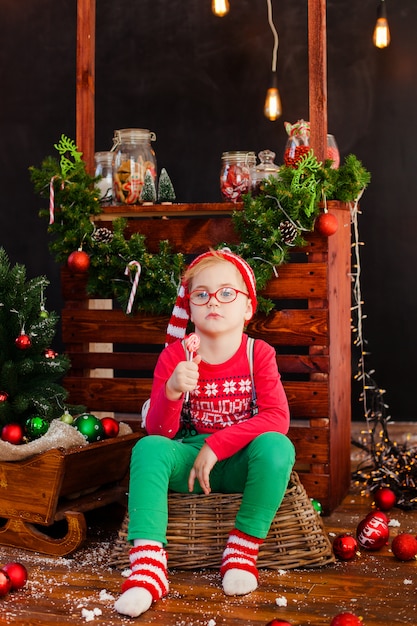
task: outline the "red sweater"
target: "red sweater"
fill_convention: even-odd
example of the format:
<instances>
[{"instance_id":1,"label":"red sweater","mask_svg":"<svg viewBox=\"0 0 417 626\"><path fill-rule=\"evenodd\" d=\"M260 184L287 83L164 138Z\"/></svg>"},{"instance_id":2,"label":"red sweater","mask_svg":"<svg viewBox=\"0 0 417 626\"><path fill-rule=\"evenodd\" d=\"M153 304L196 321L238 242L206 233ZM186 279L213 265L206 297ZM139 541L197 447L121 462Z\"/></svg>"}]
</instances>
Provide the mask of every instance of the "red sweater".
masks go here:
<instances>
[{"instance_id":1,"label":"red sweater","mask_svg":"<svg viewBox=\"0 0 417 626\"><path fill-rule=\"evenodd\" d=\"M259 413L251 418L250 406L251 400L251 384L250 369L246 351L247 335L244 334L239 349L227 362L213 365L201 361L199 365L199 379L197 388L190 394L192 423L198 434L210 434L206 441L219 460L228 458L247 445L260 434L273 431L287 434L289 426L289 408L276 363L276 355L273 347L261 340L255 341L254 358L254 377ZM156 434L174 438L180 428L183 397L176 401L168 400L165 394L165 385L177 364L186 358L182 342L178 340L167 347L161 354L155 368L150 407L146 419L146 429L149 434Z\"/></svg>"}]
</instances>

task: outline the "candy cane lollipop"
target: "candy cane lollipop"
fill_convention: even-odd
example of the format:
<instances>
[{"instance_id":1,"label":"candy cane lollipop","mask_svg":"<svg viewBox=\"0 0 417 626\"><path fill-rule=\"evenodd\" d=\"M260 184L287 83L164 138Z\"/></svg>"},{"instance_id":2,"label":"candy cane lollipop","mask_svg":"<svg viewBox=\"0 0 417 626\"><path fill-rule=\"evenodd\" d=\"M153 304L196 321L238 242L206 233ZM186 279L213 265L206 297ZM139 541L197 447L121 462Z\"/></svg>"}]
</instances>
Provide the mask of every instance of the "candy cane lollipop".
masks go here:
<instances>
[{"instance_id":1,"label":"candy cane lollipop","mask_svg":"<svg viewBox=\"0 0 417 626\"><path fill-rule=\"evenodd\" d=\"M187 360L191 361L194 357L194 353L198 350L200 343L200 337L195 333L191 333L187 338L185 344L187 351Z\"/></svg>"}]
</instances>

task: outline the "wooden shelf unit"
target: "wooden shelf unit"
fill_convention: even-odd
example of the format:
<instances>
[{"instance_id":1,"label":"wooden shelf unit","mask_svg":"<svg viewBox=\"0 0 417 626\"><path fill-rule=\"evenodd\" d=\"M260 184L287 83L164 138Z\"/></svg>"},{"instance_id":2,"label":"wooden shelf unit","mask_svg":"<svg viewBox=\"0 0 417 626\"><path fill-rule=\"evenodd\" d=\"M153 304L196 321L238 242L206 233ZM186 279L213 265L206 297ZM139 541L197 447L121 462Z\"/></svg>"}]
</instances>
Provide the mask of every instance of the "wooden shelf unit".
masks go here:
<instances>
[{"instance_id":1,"label":"wooden shelf unit","mask_svg":"<svg viewBox=\"0 0 417 626\"><path fill-rule=\"evenodd\" d=\"M338 218L338 231L328 239L312 232L307 235L308 246L293 251L290 262L278 268L278 277L271 280L264 294L275 301L275 308L268 316L257 314L247 330L250 335L264 339L276 347L278 364L289 401L292 419L290 437L295 444L297 456L296 468L309 496L321 502L325 513L329 513L339 504L349 488L350 478L351 365L350 352L351 339L350 318L351 287L350 270L350 214L347 205L331 201L328 208ZM123 419L139 425L139 414L143 401L149 397L154 365L164 342L168 316L143 314L126 315L115 302L88 297L86 293L86 276L71 274L66 267L62 269L62 283L64 302L62 313L62 332L66 351L71 359L72 367L64 383L70 394L69 402L85 404L91 412L117 413L123 415ZM113 218L122 214L128 217L127 233L140 232L145 234L149 251L157 251L160 239L169 238L173 249L189 254L198 254L223 241L233 243L238 241L230 216L236 205L218 204L180 205L147 207L107 207L96 222L97 226L110 225Z\"/></svg>"}]
</instances>

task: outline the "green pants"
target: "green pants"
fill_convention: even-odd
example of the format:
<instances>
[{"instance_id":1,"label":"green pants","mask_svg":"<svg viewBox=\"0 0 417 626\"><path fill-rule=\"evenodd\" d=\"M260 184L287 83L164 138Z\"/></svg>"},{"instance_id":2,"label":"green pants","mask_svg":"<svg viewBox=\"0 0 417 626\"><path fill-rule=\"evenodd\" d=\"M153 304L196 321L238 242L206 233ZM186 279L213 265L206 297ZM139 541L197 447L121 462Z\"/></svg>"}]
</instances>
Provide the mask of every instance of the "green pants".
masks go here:
<instances>
[{"instance_id":1,"label":"green pants","mask_svg":"<svg viewBox=\"0 0 417 626\"><path fill-rule=\"evenodd\" d=\"M267 432L257 437L247 446L231 457L216 463L210 474L210 484L213 493L242 493L242 501L236 519L235 526L241 531L258 538L265 538L276 513L283 499L295 458L294 446L286 436L275 432ZM129 519L128 540L149 539L166 543L166 534L168 519L168 509L167 496L169 490L181 493L188 493L188 478L195 459L208 435L199 435L187 437L181 441L151 434L140 439L133 449L131 462L129 504ZM194 493L203 493L197 479L194 486Z\"/></svg>"}]
</instances>

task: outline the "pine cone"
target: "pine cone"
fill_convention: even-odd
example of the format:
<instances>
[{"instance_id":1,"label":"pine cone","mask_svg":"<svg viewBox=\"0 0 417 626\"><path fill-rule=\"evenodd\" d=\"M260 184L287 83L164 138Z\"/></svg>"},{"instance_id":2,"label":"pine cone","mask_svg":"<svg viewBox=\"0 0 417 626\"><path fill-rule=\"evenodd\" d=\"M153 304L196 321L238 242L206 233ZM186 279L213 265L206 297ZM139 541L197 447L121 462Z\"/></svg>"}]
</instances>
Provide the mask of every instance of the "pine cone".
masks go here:
<instances>
[{"instance_id":1,"label":"pine cone","mask_svg":"<svg viewBox=\"0 0 417 626\"><path fill-rule=\"evenodd\" d=\"M281 222L279 227L280 229L283 242L288 245L291 245L297 236L298 232L297 229L292 222L287 220Z\"/></svg>"},{"instance_id":2,"label":"pine cone","mask_svg":"<svg viewBox=\"0 0 417 626\"><path fill-rule=\"evenodd\" d=\"M92 240L96 243L109 243L112 241L113 237L113 232L109 229L105 227L102 227L97 229L93 232L91 236Z\"/></svg>"}]
</instances>

